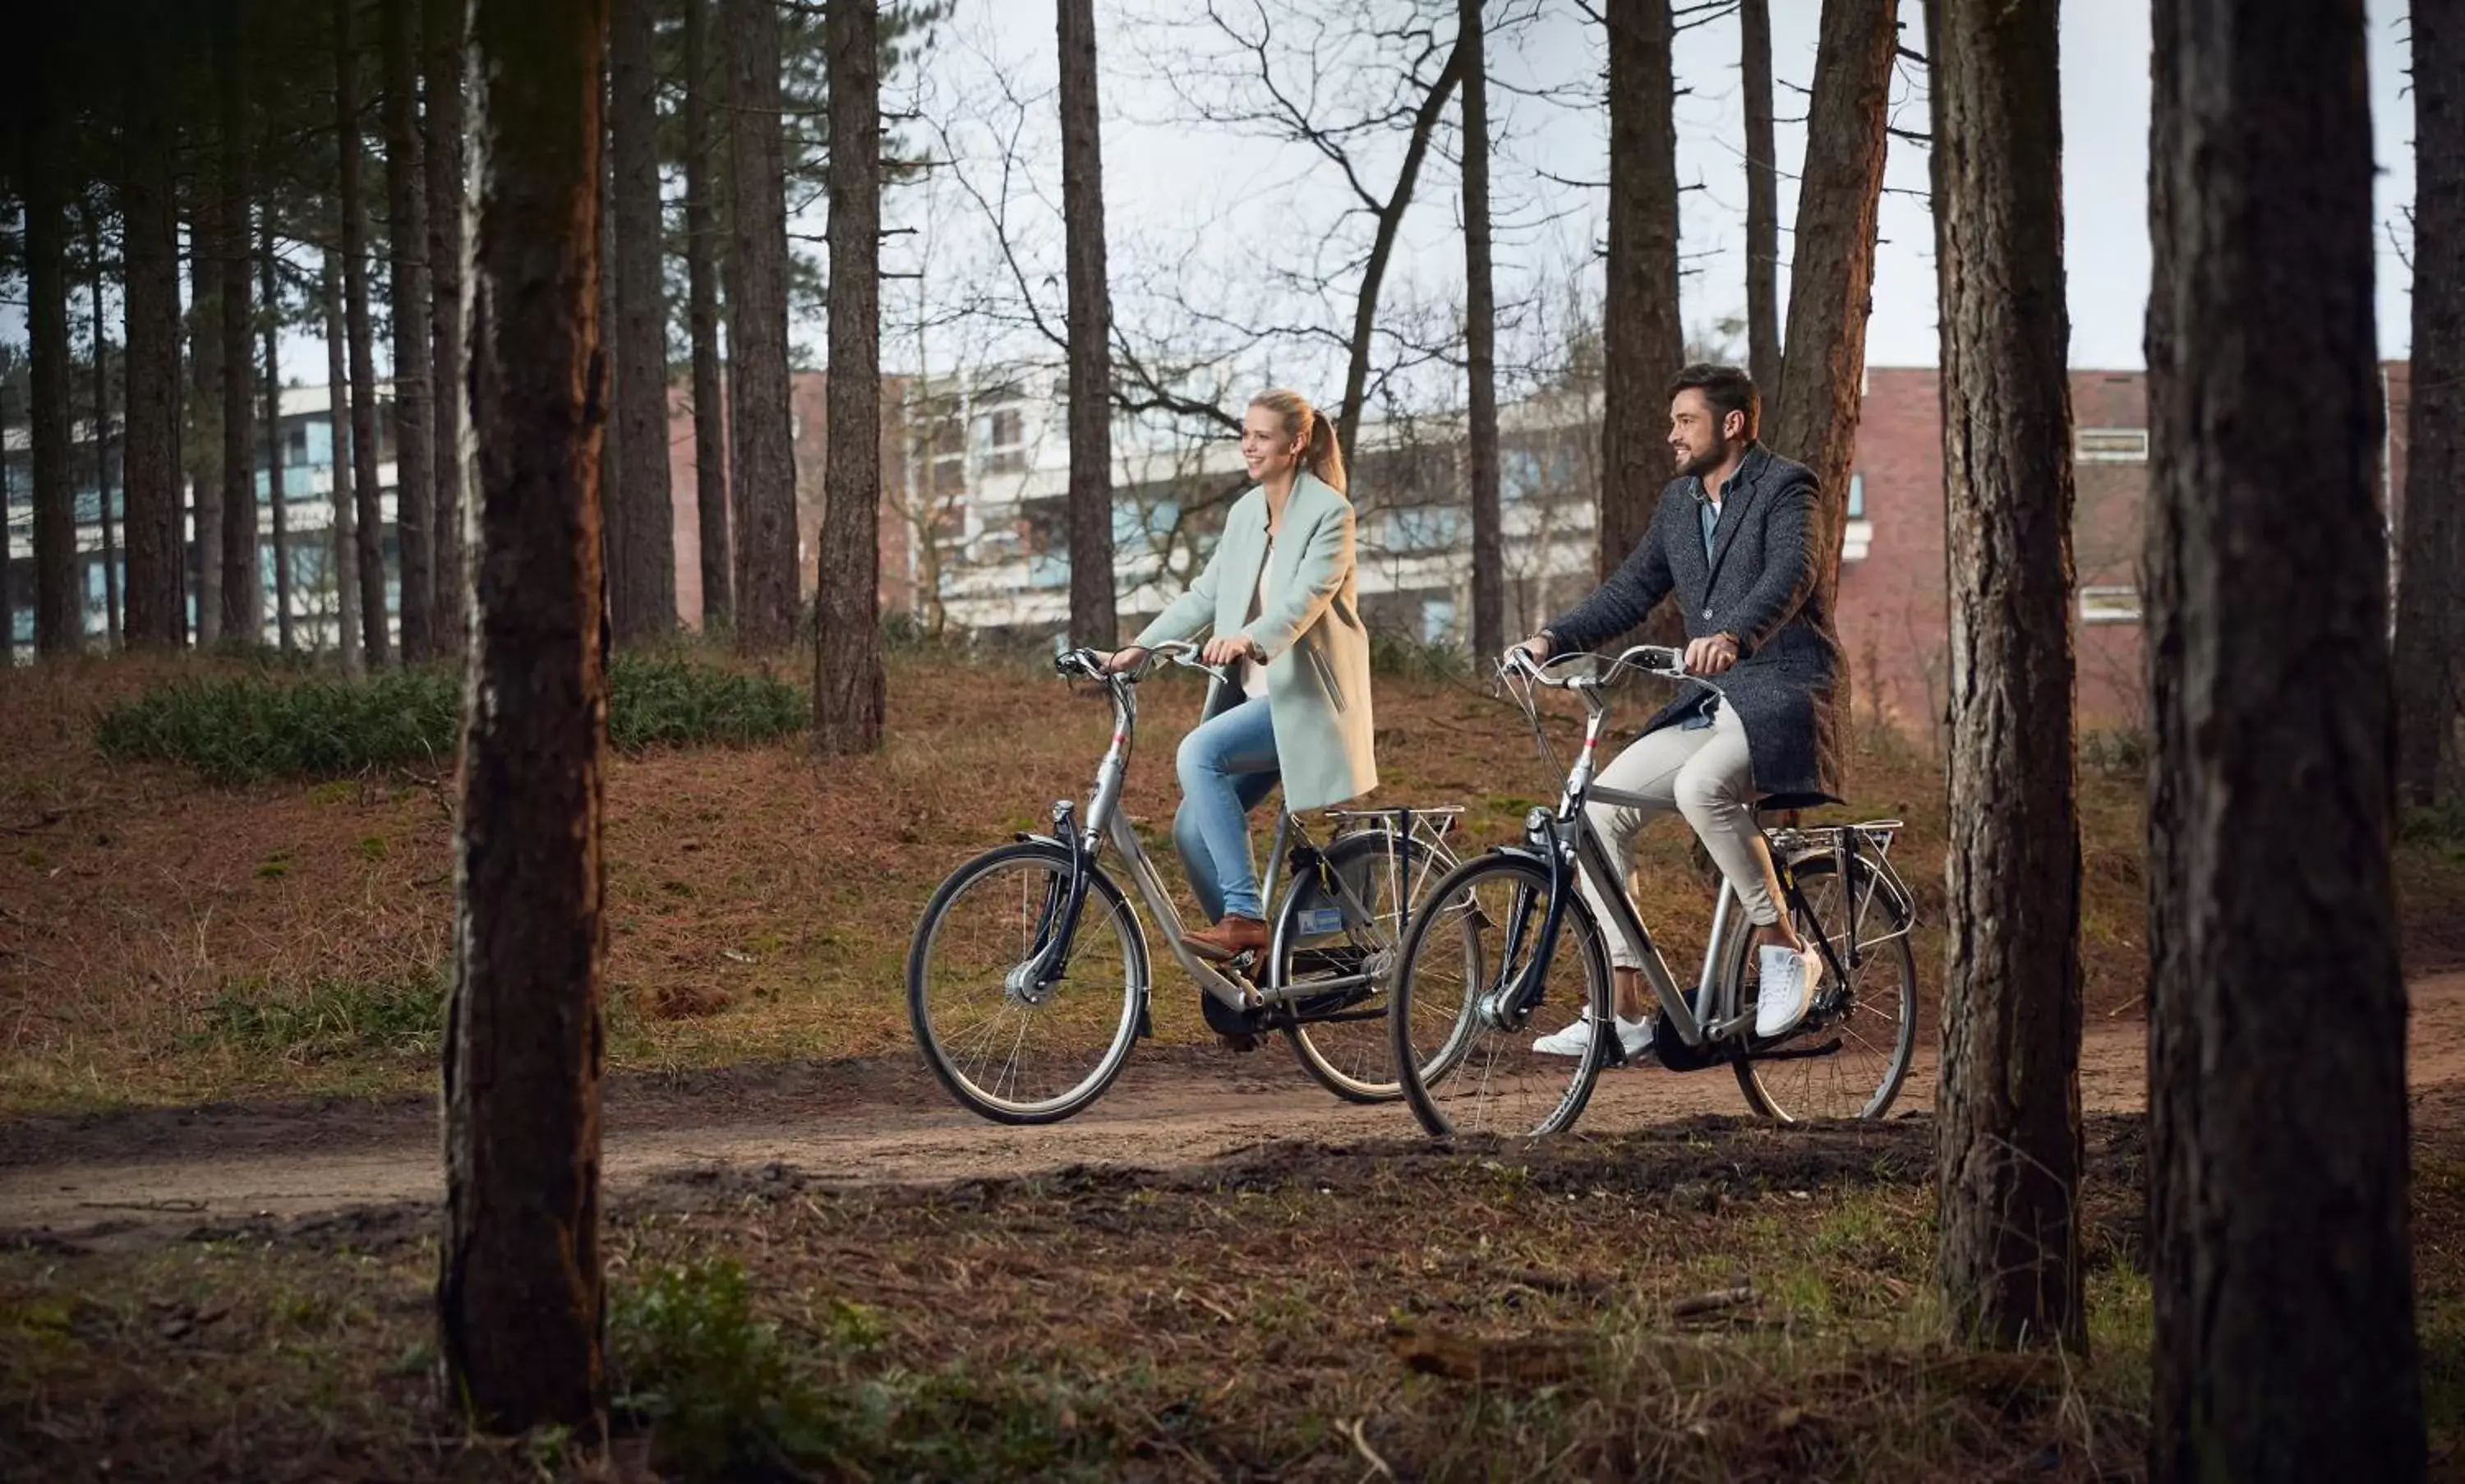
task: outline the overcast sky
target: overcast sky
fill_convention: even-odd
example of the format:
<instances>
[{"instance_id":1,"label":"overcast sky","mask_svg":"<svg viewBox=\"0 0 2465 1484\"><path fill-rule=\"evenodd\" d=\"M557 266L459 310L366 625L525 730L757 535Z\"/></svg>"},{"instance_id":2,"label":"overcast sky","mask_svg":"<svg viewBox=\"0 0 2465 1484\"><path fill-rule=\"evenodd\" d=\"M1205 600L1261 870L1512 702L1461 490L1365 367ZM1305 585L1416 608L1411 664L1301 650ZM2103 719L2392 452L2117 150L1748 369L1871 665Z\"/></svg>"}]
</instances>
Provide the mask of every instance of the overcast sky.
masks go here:
<instances>
[{"instance_id":1,"label":"overcast sky","mask_svg":"<svg viewBox=\"0 0 2465 1484\"><path fill-rule=\"evenodd\" d=\"M1105 184L1116 263L1180 231L1277 242L1312 230L1340 190L1340 178L1299 147L1242 139L1181 121L1158 69L1173 56L1170 33L1138 18L1204 0L1099 0L1105 113ZM2061 26L2067 269L2075 366L2139 367L2149 257L2144 194L2149 98L2149 19L2145 0L2064 0ZM1500 297L1579 269L1599 238L1599 192L1546 183L1540 170L1579 183L1602 178L1606 129L1598 103L1599 31L1565 0L1542 0L1542 16L1492 63L1501 81L1535 97L1494 91L1501 139L1494 171L1501 200ZM1743 204L1737 24L1727 17L1678 36L1680 183L1689 186L1682 224L1687 324L1698 327L1743 310ZM1886 195L1867 354L1872 365L1933 365L1937 358L1934 267L1923 144L1894 137L1888 168ZM2411 99L2405 89L2404 0L2368 0L2370 81L2377 137L2381 354L2402 357L2408 342L2408 275L2388 237L2411 193ZM965 0L941 67L999 66L1024 94L1051 85L1052 7L1010 0ZM1460 291L1460 254L1453 166L1439 166L1415 207L1397 283L1404 297ZM1771 0L1778 114L1802 117L1806 100L1786 85L1811 81L1819 0ZM1921 133L1928 127L1921 68L1904 64L1894 85L1895 122ZM1783 170L1792 175L1805 150L1803 124L1781 123L1776 145ZM1900 0L1904 43L1924 49L1921 0ZM1783 228L1794 220L1794 181L1780 185ZM1251 0L1217 0L1228 14L1246 14Z\"/></svg>"}]
</instances>

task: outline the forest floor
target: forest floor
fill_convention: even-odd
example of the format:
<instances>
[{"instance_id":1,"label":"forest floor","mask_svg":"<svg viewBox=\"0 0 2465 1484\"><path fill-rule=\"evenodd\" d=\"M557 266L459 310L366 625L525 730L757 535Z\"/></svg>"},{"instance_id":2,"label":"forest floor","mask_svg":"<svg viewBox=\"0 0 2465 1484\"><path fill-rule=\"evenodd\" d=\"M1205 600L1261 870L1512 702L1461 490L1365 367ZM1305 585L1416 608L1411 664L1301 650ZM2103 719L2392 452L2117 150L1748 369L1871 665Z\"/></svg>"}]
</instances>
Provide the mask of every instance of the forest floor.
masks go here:
<instances>
[{"instance_id":1,"label":"forest floor","mask_svg":"<svg viewBox=\"0 0 2465 1484\"><path fill-rule=\"evenodd\" d=\"M1217 1050L1168 964L1158 986L1157 1036L1094 1109L1047 1130L999 1129L953 1107L909 1049L899 975L915 915L942 874L1082 788L1110 724L1103 705L1024 664L904 657L893 666L890 742L879 757L820 768L792 744L624 756L608 770L610 1008L606 1250L621 1438L611 1453L555 1438L503 1446L468 1437L433 1396L437 1007L451 915L450 769L241 788L206 787L179 767L108 763L92 743L94 708L167 675L127 661L0 676L0 1476L306 1478L746 1473L859 1477L2095 1477L2136 1473L2145 1427L2147 1288L2140 1267L2143 922L2137 777L2083 777L2092 1352L2085 1362L1984 1361L1948 1349L1929 1293L1932 1034L1892 1119L1866 1125L1782 1130L1749 1120L1728 1074L1612 1073L1573 1136L1543 1144L1424 1141L1403 1110L1336 1104L1274 1042L1245 1057ZM2439 1469L2465 1472L2465 848L2428 834L2399 851L2412 1027L2418 1291ZM1558 781L1509 707L1463 682L1388 679L1379 689L1382 800L1470 805L1459 847L1502 840ZM1896 855L1920 898L1926 1030L1941 968L1942 783L1929 763L1869 726L1854 780L1860 810L1911 822ZM1657 831L1645 865L1654 924L1679 950L1700 941L1708 905L1677 831ZM1170 814L1169 755L1196 692L1151 690L1129 804L1152 835Z\"/></svg>"}]
</instances>

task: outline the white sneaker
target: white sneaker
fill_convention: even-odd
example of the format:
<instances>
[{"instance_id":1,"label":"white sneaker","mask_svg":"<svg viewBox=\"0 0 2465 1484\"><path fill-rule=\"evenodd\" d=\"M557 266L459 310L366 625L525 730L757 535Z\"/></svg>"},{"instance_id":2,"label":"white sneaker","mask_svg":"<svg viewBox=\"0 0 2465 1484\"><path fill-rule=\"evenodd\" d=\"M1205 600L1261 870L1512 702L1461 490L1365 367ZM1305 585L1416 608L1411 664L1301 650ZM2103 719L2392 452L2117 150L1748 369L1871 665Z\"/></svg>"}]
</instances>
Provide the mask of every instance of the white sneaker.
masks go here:
<instances>
[{"instance_id":1,"label":"white sneaker","mask_svg":"<svg viewBox=\"0 0 2465 1484\"><path fill-rule=\"evenodd\" d=\"M1589 1050L1593 1029L1593 1021L1588 1008L1577 1021L1556 1032L1536 1038L1532 1050L1542 1054L1580 1058ZM1629 1062L1649 1056L1653 1044L1653 1027L1649 1018L1632 1020L1613 1016L1622 1052Z\"/></svg>"},{"instance_id":2,"label":"white sneaker","mask_svg":"<svg viewBox=\"0 0 2465 1484\"><path fill-rule=\"evenodd\" d=\"M1822 953L1811 945L1797 951L1779 944L1764 944L1759 951L1759 984L1755 1033L1759 1039L1776 1039L1797 1029L1809 1012L1823 972Z\"/></svg>"}]
</instances>

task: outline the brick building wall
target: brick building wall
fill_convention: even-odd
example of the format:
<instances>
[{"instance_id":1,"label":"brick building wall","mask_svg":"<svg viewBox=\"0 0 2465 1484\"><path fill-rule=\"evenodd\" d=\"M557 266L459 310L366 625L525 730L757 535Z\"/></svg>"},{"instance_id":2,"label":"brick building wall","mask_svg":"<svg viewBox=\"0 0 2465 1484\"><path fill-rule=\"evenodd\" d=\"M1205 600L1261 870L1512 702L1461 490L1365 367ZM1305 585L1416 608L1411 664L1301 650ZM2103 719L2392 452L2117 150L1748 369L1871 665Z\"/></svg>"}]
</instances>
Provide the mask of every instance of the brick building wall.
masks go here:
<instances>
[{"instance_id":1,"label":"brick building wall","mask_svg":"<svg viewBox=\"0 0 2465 1484\"><path fill-rule=\"evenodd\" d=\"M1864 557L1842 565L1838 625L1853 669L1856 717L1893 724L1916 740L1937 740L1947 703L1948 609L1939 375L1935 369L1876 367L1868 373L1855 454L1855 498L1870 530ZM2078 369L2071 374L2075 432L2074 607L2079 723L2083 729L2143 726L2138 574L2147 472L2146 388L2143 373ZM2402 499L2407 365L2392 362L2382 368L2391 429L2383 462L2380 503Z\"/></svg>"},{"instance_id":2,"label":"brick building wall","mask_svg":"<svg viewBox=\"0 0 2465 1484\"><path fill-rule=\"evenodd\" d=\"M791 375L791 429L796 488L799 590L804 601L811 603L818 580L818 535L824 504L822 492L828 436L827 372L806 371ZM676 546L677 607L681 623L698 631L703 619L696 444L690 386L677 385L669 391L671 497ZM905 487L904 381L885 377L881 388L880 476L882 489L877 515L881 581L878 596L883 613L903 610L912 603L906 522L899 517L892 492Z\"/></svg>"}]
</instances>

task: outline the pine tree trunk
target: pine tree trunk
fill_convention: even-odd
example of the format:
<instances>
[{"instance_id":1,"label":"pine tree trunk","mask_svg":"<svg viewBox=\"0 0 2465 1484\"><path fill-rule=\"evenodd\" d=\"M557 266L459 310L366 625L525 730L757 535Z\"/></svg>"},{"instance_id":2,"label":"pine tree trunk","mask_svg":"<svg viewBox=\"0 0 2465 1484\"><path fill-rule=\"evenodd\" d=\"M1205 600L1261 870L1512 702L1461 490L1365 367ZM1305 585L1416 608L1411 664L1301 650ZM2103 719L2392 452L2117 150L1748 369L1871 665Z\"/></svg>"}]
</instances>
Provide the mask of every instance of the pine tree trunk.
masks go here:
<instances>
[{"instance_id":1,"label":"pine tree trunk","mask_svg":"<svg viewBox=\"0 0 2465 1484\"><path fill-rule=\"evenodd\" d=\"M354 0L333 0L340 172L338 187L346 339L351 399L351 473L356 521L357 568L363 646L366 666L374 670L387 664L390 644L386 568L383 557L373 359L366 281L366 231L361 184L359 64L350 26Z\"/></svg>"},{"instance_id":2,"label":"pine tree trunk","mask_svg":"<svg viewBox=\"0 0 2465 1484\"><path fill-rule=\"evenodd\" d=\"M1777 279L1779 247L1769 0L1740 0L1746 162L1746 281L1749 371L1767 406L1778 403L1783 384L1783 360L1779 336Z\"/></svg>"},{"instance_id":3,"label":"pine tree trunk","mask_svg":"<svg viewBox=\"0 0 2465 1484\"><path fill-rule=\"evenodd\" d=\"M35 85L21 138L23 146L24 221L30 350L30 419L34 572L34 640L37 653L50 658L78 653L84 643L84 587L78 556L74 480L70 462L71 380L66 263L66 187L58 155L66 148L53 85Z\"/></svg>"},{"instance_id":4,"label":"pine tree trunk","mask_svg":"<svg viewBox=\"0 0 2465 1484\"><path fill-rule=\"evenodd\" d=\"M338 646L346 676L357 677L365 674L366 660L361 642L361 583L351 472L356 462L349 407L350 389L346 373L342 278L336 255L329 251L322 257L321 291L327 362L329 434L333 451L331 466L331 565L335 586Z\"/></svg>"},{"instance_id":5,"label":"pine tree trunk","mask_svg":"<svg viewBox=\"0 0 2465 1484\"><path fill-rule=\"evenodd\" d=\"M261 641L263 599L255 477L255 411L253 274L250 160L245 42L241 33L240 0L217 0L214 41L219 117L220 178L219 237L216 266L220 275L221 390L222 637L253 648Z\"/></svg>"},{"instance_id":6,"label":"pine tree trunk","mask_svg":"<svg viewBox=\"0 0 2465 1484\"><path fill-rule=\"evenodd\" d=\"M423 135L432 319L433 540L433 637L437 653L461 661L467 647L467 573L463 531L469 456L463 444L468 401L464 279L466 189L464 78L467 51L468 0L424 0L423 58L425 76Z\"/></svg>"},{"instance_id":7,"label":"pine tree trunk","mask_svg":"<svg viewBox=\"0 0 2465 1484\"><path fill-rule=\"evenodd\" d=\"M781 26L775 0L726 0L732 150L730 197L733 218L732 278L728 288L729 380L738 647L748 654L776 651L793 642L799 607L799 563L788 375L784 155L780 103ZM833 359L833 385L846 373Z\"/></svg>"},{"instance_id":8,"label":"pine tree trunk","mask_svg":"<svg viewBox=\"0 0 2465 1484\"><path fill-rule=\"evenodd\" d=\"M624 464L610 524L611 608L615 638L619 645L669 638L677 627L676 555L667 435L667 319L659 169L655 23L657 0L611 0L611 147L614 170L616 417Z\"/></svg>"},{"instance_id":9,"label":"pine tree trunk","mask_svg":"<svg viewBox=\"0 0 2465 1484\"><path fill-rule=\"evenodd\" d=\"M226 527L222 509L221 425L225 410L220 274L216 260L223 243L219 203L199 185L189 222L189 304L187 326L190 373L183 459L191 495L189 539L193 545L196 581L194 614L196 638L200 648L212 648L222 640L224 610L222 545Z\"/></svg>"},{"instance_id":10,"label":"pine tree trunk","mask_svg":"<svg viewBox=\"0 0 2465 1484\"><path fill-rule=\"evenodd\" d=\"M2407 464L2402 504L2394 660L2399 797L2417 808L2465 800L2465 5L2455 0L2417 0L2409 9L2414 114L2414 233Z\"/></svg>"},{"instance_id":11,"label":"pine tree trunk","mask_svg":"<svg viewBox=\"0 0 2465 1484\"><path fill-rule=\"evenodd\" d=\"M380 0L384 78L383 108L391 280L391 343L396 443L396 519L400 573L399 611L404 663L421 663L435 653L433 428L430 381L433 327L427 261L428 227L415 94L420 48L419 0Z\"/></svg>"},{"instance_id":12,"label":"pine tree trunk","mask_svg":"<svg viewBox=\"0 0 2465 1484\"><path fill-rule=\"evenodd\" d=\"M833 0L827 21L827 59L830 98L829 224L830 251L828 430L816 615L815 740L823 755L872 752L880 745L886 704L878 623L880 462L878 253L881 191L877 0Z\"/></svg>"},{"instance_id":13,"label":"pine tree trunk","mask_svg":"<svg viewBox=\"0 0 2465 1484\"><path fill-rule=\"evenodd\" d=\"M2078 1228L2081 853L2075 774L2071 431L2062 231L2057 18L2054 0L1929 0L1928 22L1951 607L1948 948L1938 1122L1938 1276L1962 1334L1989 1345L2086 1344Z\"/></svg>"},{"instance_id":14,"label":"pine tree trunk","mask_svg":"<svg viewBox=\"0 0 2465 1484\"><path fill-rule=\"evenodd\" d=\"M2408 1209L2407 1000L2398 966L2390 854L2392 795L2387 539L2368 515L2385 415L2375 377L2373 157L2361 7L2293 6L2254 26L2239 0L2156 0L2151 143L2150 466L2145 648L2157 744L2148 827L2151 954L2149 1205L2154 1315L2152 1479L2419 1480L2426 1471Z\"/></svg>"},{"instance_id":15,"label":"pine tree trunk","mask_svg":"<svg viewBox=\"0 0 2465 1484\"><path fill-rule=\"evenodd\" d=\"M715 184L708 113L712 80L705 38L711 0L684 0L685 211L690 328L693 364L693 407L702 631L708 635L732 624L726 414L721 371L715 247L719 233L713 198Z\"/></svg>"},{"instance_id":16,"label":"pine tree trunk","mask_svg":"<svg viewBox=\"0 0 2465 1484\"><path fill-rule=\"evenodd\" d=\"M1667 446L1668 381L1681 366L1684 340L1679 316L1677 255L1678 212L1672 70L1673 21L1667 6L1626 3L1607 7L1610 64L1610 185L1604 342L1603 479L1597 531L1597 568L1605 576L1623 564L1641 541L1672 472ZM1647 631L1664 640L1677 610L1665 604Z\"/></svg>"},{"instance_id":17,"label":"pine tree trunk","mask_svg":"<svg viewBox=\"0 0 2465 1484\"><path fill-rule=\"evenodd\" d=\"M1486 97L1485 24L1481 0L1459 0L1458 47L1466 53L1462 83L1462 183L1466 269L1466 351L1469 375L1468 445L1472 539L1472 639L1476 654L1491 658L1505 651L1499 427L1495 352L1496 311L1490 194L1490 142Z\"/></svg>"},{"instance_id":18,"label":"pine tree trunk","mask_svg":"<svg viewBox=\"0 0 2465 1484\"><path fill-rule=\"evenodd\" d=\"M1110 337L1111 321L1101 173L1099 98L1093 0L1060 0L1057 11L1064 216L1069 311L1068 343L1070 471L1067 502L1071 582L1070 629L1073 644L1110 650L1120 642L1115 581L1112 492Z\"/></svg>"},{"instance_id":19,"label":"pine tree trunk","mask_svg":"<svg viewBox=\"0 0 2465 1484\"><path fill-rule=\"evenodd\" d=\"M1859 415L1892 68L1898 43L1893 5L1877 0L1824 0L1792 251L1786 354L1788 370L1766 439L1774 450L1810 467L1818 482L1820 521L1816 590L1806 608L1811 620L1828 628L1835 611L1839 561ZM1851 676L1843 670L1832 704L1845 736L1851 714Z\"/></svg>"},{"instance_id":20,"label":"pine tree trunk","mask_svg":"<svg viewBox=\"0 0 2465 1484\"><path fill-rule=\"evenodd\" d=\"M279 292L271 208L264 210L264 230L259 259L260 298L264 311L262 335L263 348L264 444L275 579L274 607L279 650L288 654L296 649L293 605L293 579L287 518L287 485L280 436Z\"/></svg>"},{"instance_id":21,"label":"pine tree trunk","mask_svg":"<svg viewBox=\"0 0 2465 1484\"><path fill-rule=\"evenodd\" d=\"M115 528L110 458L111 419L107 369L108 349L103 304L103 256L99 213L89 204L83 213L88 254L92 344L92 435L104 594L105 637L108 652L117 652L122 644L121 583Z\"/></svg>"},{"instance_id":22,"label":"pine tree trunk","mask_svg":"<svg viewBox=\"0 0 2465 1484\"><path fill-rule=\"evenodd\" d=\"M478 0L473 35L480 77L477 158L485 161L474 277L473 421L478 451L473 679L463 744L456 977L449 1012L445 1073L447 1223L437 1292L449 1397L492 1432L555 1425L595 1430L606 1404L598 1229L604 880L601 832L606 697L598 472L604 410L597 397L601 65L607 0Z\"/></svg>"},{"instance_id":23,"label":"pine tree trunk","mask_svg":"<svg viewBox=\"0 0 2465 1484\"><path fill-rule=\"evenodd\" d=\"M130 647L170 649L185 645L188 631L181 523L182 368L176 219L159 61L141 48L132 83L127 171L122 189L124 338L124 504L126 547L123 636Z\"/></svg>"}]
</instances>

